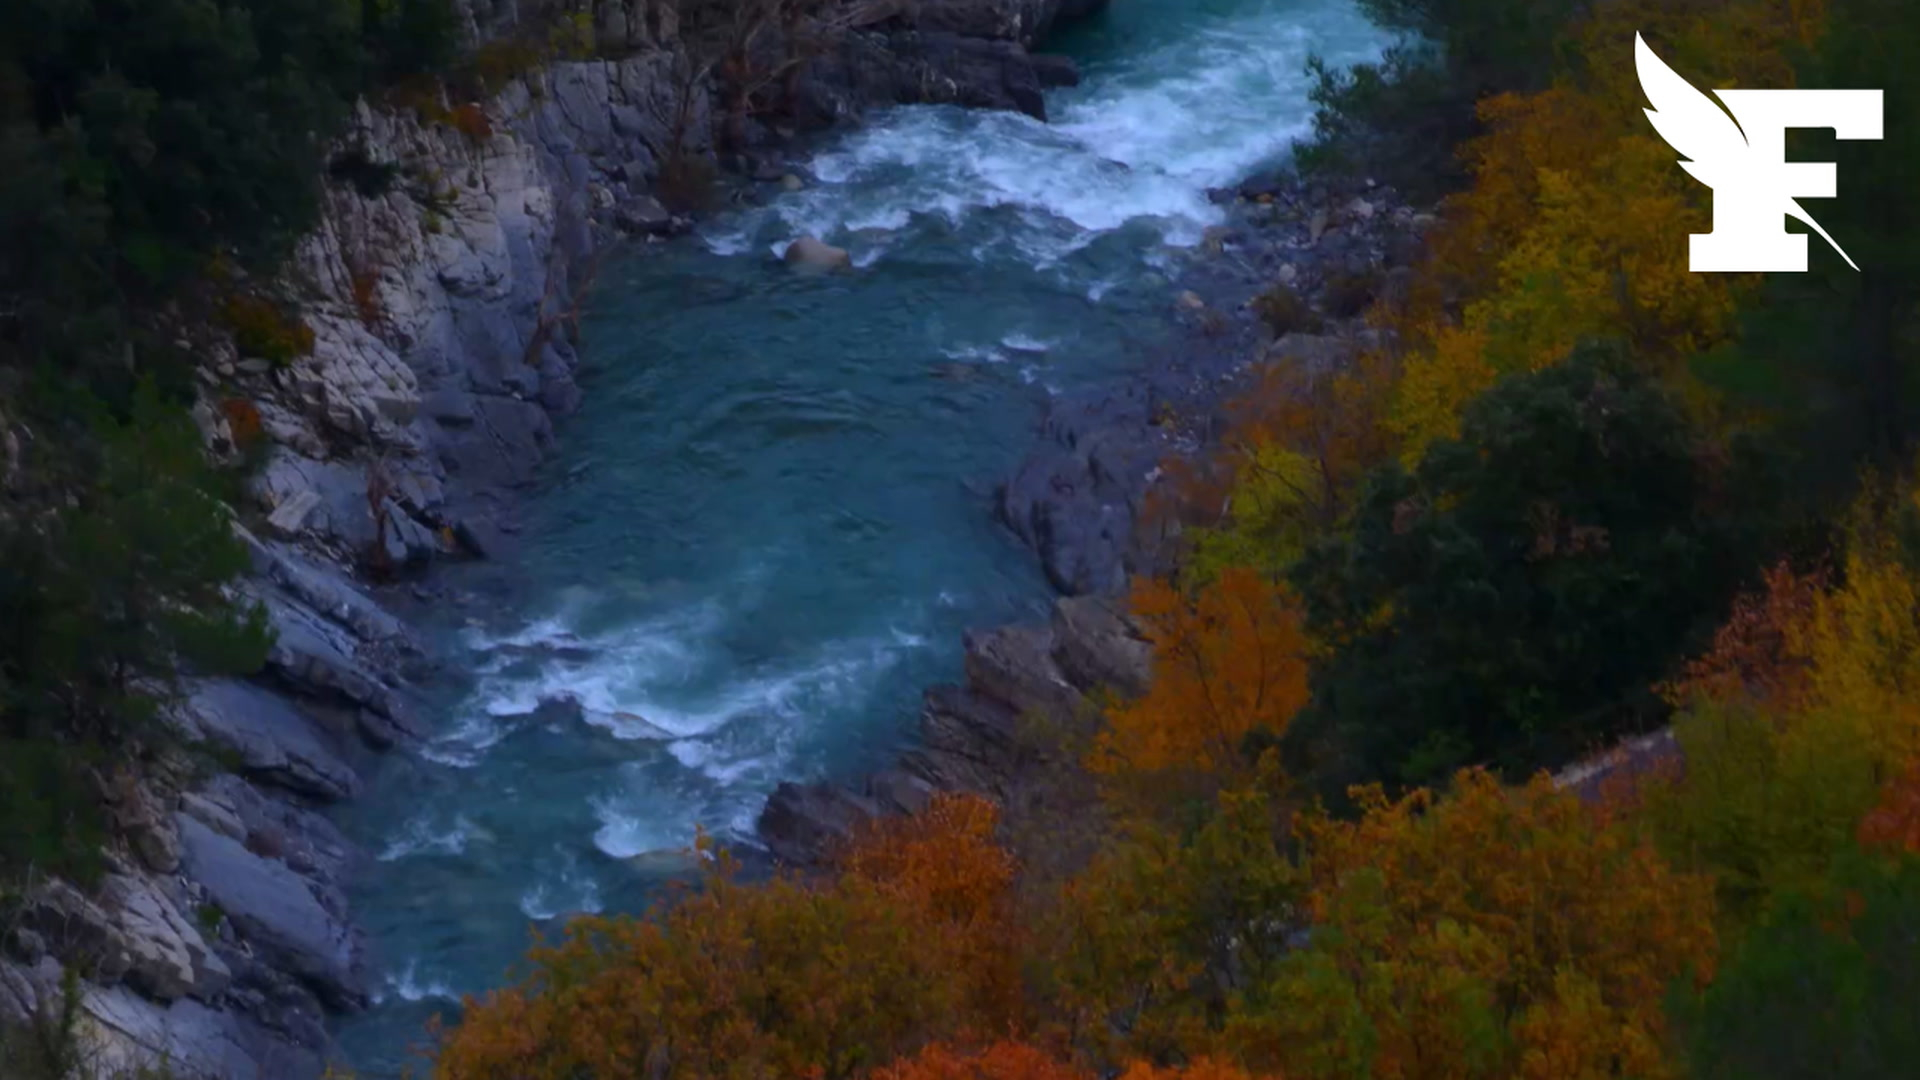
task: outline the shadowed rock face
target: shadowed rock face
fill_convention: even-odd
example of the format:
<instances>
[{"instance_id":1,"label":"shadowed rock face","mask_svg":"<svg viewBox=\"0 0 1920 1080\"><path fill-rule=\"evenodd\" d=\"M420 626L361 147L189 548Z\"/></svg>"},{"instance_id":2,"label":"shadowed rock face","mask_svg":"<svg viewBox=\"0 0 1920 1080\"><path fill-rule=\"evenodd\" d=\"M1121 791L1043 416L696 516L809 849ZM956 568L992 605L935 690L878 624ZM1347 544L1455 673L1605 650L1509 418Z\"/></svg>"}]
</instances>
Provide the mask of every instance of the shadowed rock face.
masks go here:
<instances>
[{"instance_id":1,"label":"shadowed rock face","mask_svg":"<svg viewBox=\"0 0 1920 1080\"><path fill-rule=\"evenodd\" d=\"M237 754L243 772L291 791L323 800L336 800L356 794L360 779L314 725L285 698L255 684L225 679L205 682L188 697L184 712L201 736Z\"/></svg>"},{"instance_id":2,"label":"shadowed rock face","mask_svg":"<svg viewBox=\"0 0 1920 1080\"><path fill-rule=\"evenodd\" d=\"M309 983L331 1005L345 1009L365 1005L366 993L361 983L359 936L340 919L338 898L333 898L334 912L323 906L310 884L279 859L256 853L239 841L218 832L184 813L179 820L185 873L206 888L211 900L270 964Z\"/></svg>"},{"instance_id":3,"label":"shadowed rock face","mask_svg":"<svg viewBox=\"0 0 1920 1080\"><path fill-rule=\"evenodd\" d=\"M821 127L848 121L872 105L925 103L1017 111L1045 121L1042 74L1057 81L1065 78L1072 65L1057 57L1039 64L1018 41L969 36L949 31L916 29L890 32L864 32L845 34L836 47L809 63L799 84L796 116L804 126Z\"/></svg>"},{"instance_id":4,"label":"shadowed rock face","mask_svg":"<svg viewBox=\"0 0 1920 1080\"><path fill-rule=\"evenodd\" d=\"M922 0L913 4L893 6L890 14L859 26L806 65L796 86L795 115L801 126L825 126L854 118L874 105L925 103L1022 112L1041 120L1047 119L1043 88L1077 83L1078 71L1067 57L1032 55L1055 25L1103 11L1107 0Z\"/></svg>"}]
</instances>

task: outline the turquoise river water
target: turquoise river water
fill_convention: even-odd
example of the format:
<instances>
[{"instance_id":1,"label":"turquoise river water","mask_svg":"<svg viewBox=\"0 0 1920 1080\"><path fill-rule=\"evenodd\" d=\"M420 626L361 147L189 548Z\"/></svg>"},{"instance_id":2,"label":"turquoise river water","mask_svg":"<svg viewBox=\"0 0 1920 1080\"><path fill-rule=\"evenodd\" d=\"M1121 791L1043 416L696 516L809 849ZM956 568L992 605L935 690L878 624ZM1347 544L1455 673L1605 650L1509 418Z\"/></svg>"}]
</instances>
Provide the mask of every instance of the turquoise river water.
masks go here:
<instances>
[{"instance_id":1,"label":"turquoise river water","mask_svg":"<svg viewBox=\"0 0 1920 1080\"><path fill-rule=\"evenodd\" d=\"M459 995L497 985L538 924L572 912L638 911L676 869L697 825L747 846L761 802L780 780L850 776L881 763L913 732L921 689L959 675L961 631L1040 614L1050 594L1032 556L992 522L989 492L1028 449L1048 394L1127 369L1170 333L1170 274L1220 215L1205 193L1278 158L1309 123L1307 55L1343 63L1375 54L1381 38L1344 0L1116 0L1110 13L1052 43L1082 63L1083 85L1051 94L1052 122L931 107L900 108L823 147L808 164L812 186L711 220L694 236L615 259L602 269L585 327L584 408L561 425L561 449L531 507L514 562L453 573L493 601L444 613L443 631L464 675L440 693L436 735L422 752L387 755L340 823L376 857L354 885L355 914L368 931L377 1005L339 1031L363 1076L391 1075L430 1014L456 1014ZM801 232L850 248L857 272L823 277L788 273L776 254ZM565 694L583 706L575 714L535 708Z\"/></svg>"}]
</instances>

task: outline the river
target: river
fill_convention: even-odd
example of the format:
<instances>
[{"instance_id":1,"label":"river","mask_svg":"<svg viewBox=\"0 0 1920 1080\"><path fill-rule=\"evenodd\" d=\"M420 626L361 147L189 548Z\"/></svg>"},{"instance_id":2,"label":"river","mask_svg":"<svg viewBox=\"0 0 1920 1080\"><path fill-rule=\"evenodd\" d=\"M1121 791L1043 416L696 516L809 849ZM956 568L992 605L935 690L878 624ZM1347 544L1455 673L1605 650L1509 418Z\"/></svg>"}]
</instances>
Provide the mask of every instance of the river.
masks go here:
<instances>
[{"instance_id":1,"label":"river","mask_svg":"<svg viewBox=\"0 0 1920 1080\"><path fill-rule=\"evenodd\" d=\"M1049 393L1126 370L1172 333L1170 278L1220 213L1205 194L1275 160L1309 124L1307 55L1344 63L1377 53L1381 37L1345 0L1117 0L1112 11L1051 43L1082 63L1083 84L1049 94L1052 122L934 107L902 108L823 146L808 164L809 186L712 219L694 236L618 256L603 267L585 320L584 407L566 422L512 564L456 568L448 584L478 598L435 626L462 675L438 690L437 734L421 753L387 755L340 823L377 858L354 885L355 915L368 932L377 1004L338 1032L351 1061L367 1076L389 1075L429 1014L457 1012L458 995L497 986L527 945L530 925L568 913L641 910L700 826L744 846L765 797L780 780L850 776L884 763L914 728L922 688L959 676L961 631L1041 615L1050 593L1034 558L991 520L991 490L1028 449ZM787 271L776 254L800 232L849 248L854 273L812 277ZM568 696L580 709L540 708Z\"/></svg>"}]
</instances>

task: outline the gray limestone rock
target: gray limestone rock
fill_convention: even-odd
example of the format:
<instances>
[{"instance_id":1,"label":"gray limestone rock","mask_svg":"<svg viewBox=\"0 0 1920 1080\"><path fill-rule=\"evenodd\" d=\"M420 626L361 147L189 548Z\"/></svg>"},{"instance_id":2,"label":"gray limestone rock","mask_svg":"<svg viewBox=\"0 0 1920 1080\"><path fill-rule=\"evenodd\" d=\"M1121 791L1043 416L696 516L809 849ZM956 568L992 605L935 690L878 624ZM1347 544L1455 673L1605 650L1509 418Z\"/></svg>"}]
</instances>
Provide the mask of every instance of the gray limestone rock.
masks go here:
<instances>
[{"instance_id":1,"label":"gray limestone rock","mask_svg":"<svg viewBox=\"0 0 1920 1080\"><path fill-rule=\"evenodd\" d=\"M396 738L415 738L423 734L398 692L386 682L382 672L358 655L357 640L350 631L281 592L256 588L253 595L264 607L275 638L268 655L267 670L281 682L309 698L335 703L357 710L366 719L361 732L378 746L392 745Z\"/></svg>"},{"instance_id":2,"label":"gray limestone rock","mask_svg":"<svg viewBox=\"0 0 1920 1080\"><path fill-rule=\"evenodd\" d=\"M1081 694L1067 681L1052 657L1053 635L1048 627L1009 626L965 635L965 667L969 688L1012 709L1017 716L1066 717L1076 715L1086 704Z\"/></svg>"},{"instance_id":3,"label":"gray limestone rock","mask_svg":"<svg viewBox=\"0 0 1920 1080\"><path fill-rule=\"evenodd\" d=\"M1145 387L1131 384L1112 388L1094 388L1059 401L1049 415L1042 445L1028 456L1000 489L1000 514L1009 527L1038 554L1052 584L1064 594L1116 594L1124 590L1136 556L1136 514L1160 462L1174 450L1165 432L1154 424L1150 395Z\"/></svg>"},{"instance_id":4,"label":"gray limestone rock","mask_svg":"<svg viewBox=\"0 0 1920 1080\"><path fill-rule=\"evenodd\" d=\"M1152 648L1120 601L1109 596L1062 597L1054 606L1051 623L1054 658L1067 681L1084 692L1108 689L1125 698L1144 694L1151 678Z\"/></svg>"},{"instance_id":5,"label":"gray limestone rock","mask_svg":"<svg viewBox=\"0 0 1920 1080\"><path fill-rule=\"evenodd\" d=\"M23 965L0 960L0 1025L17 1026L26 1024L59 999L62 969L52 956L42 955Z\"/></svg>"},{"instance_id":6,"label":"gray limestone rock","mask_svg":"<svg viewBox=\"0 0 1920 1080\"><path fill-rule=\"evenodd\" d=\"M103 905L116 921L132 958L126 980L154 1001L165 1003L189 996L209 1001L227 987L232 974L173 901L146 879L124 874L112 874L99 887Z\"/></svg>"},{"instance_id":7,"label":"gray limestone rock","mask_svg":"<svg viewBox=\"0 0 1920 1080\"><path fill-rule=\"evenodd\" d=\"M184 719L203 737L235 752L247 774L305 795L330 800L350 797L359 790L359 778L328 744L311 721L284 698L261 687L232 679L207 680L192 688L181 710Z\"/></svg>"},{"instance_id":8,"label":"gray limestone rock","mask_svg":"<svg viewBox=\"0 0 1920 1080\"><path fill-rule=\"evenodd\" d=\"M880 810L872 800L837 786L828 784L801 785L788 782L780 785L763 810L758 822L758 834L776 858L798 865L815 864L837 844L846 840L859 825L875 817Z\"/></svg>"},{"instance_id":9,"label":"gray limestone rock","mask_svg":"<svg viewBox=\"0 0 1920 1080\"><path fill-rule=\"evenodd\" d=\"M84 1024L80 1033L88 1055L101 1071L100 1075L133 1075L137 1069L165 1069L165 1074L185 1080L252 1080L256 1077L271 1077L275 1080L318 1080L325 1073L326 1045L303 1045L231 1011L213 1008L189 998L159 1004L123 988L87 987L82 1002Z\"/></svg>"},{"instance_id":10,"label":"gray limestone rock","mask_svg":"<svg viewBox=\"0 0 1920 1080\"><path fill-rule=\"evenodd\" d=\"M50 951L81 971L84 976L107 986L118 982L133 967L133 958L124 934L113 918L95 902L64 881L49 878L22 899L16 924L37 933Z\"/></svg>"},{"instance_id":11,"label":"gray limestone rock","mask_svg":"<svg viewBox=\"0 0 1920 1080\"><path fill-rule=\"evenodd\" d=\"M658 199L647 194L629 199L616 208L614 215L615 224L625 232L640 235L664 235L673 230L673 216Z\"/></svg>"},{"instance_id":12,"label":"gray limestone rock","mask_svg":"<svg viewBox=\"0 0 1920 1080\"><path fill-rule=\"evenodd\" d=\"M248 942L276 965L308 982L322 997L336 1007L351 1008L365 1004L360 968L358 933L323 908L306 881L280 861L260 856L188 815L180 815L185 872L207 890L207 894Z\"/></svg>"}]
</instances>

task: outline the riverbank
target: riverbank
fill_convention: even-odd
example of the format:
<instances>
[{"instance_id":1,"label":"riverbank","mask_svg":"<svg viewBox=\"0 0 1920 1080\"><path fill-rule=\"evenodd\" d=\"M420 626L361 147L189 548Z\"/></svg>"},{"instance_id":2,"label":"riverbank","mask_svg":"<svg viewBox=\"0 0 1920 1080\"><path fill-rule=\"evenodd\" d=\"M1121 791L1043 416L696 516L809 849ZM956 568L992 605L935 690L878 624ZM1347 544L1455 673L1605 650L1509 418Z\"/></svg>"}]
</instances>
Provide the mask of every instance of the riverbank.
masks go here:
<instances>
[{"instance_id":1,"label":"riverbank","mask_svg":"<svg viewBox=\"0 0 1920 1080\"><path fill-rule=\"evenodd\" d=\"M451 120L427 120L418 109L362 106L335 166L322 227L303 243L286 280L314 334L311 352L279 368L196 328L186 331L204 355L202 425L217 453L261 455L248 506L236 507L255 570L239 589L264 609L278 639L259 678L195 683L175 722L233 768L229 772L169 759L128 780L113 811L121 841L94 896L54 881L35 888L8 934L0 978L0 1018L18 1020L54 1010L64 970L77 969L84 1067L103 1075L161 1061L185 1075L317 1077L332 1053L327 1018L368 1003L363 943L343 891L360 855L326 816L327 807L356 796L369 756L417 740L427 727L413 687L436 658L403 616L434 598L429 569L444 560L497 557L513 549L517 501L554 445L553 421L578 405L573 319L595 263L621 233L664 233L686 227L649 195L667 160L712 156L709 88L691 79L672 5L637 1L599 7L598 43L613 58L562 62L518 76L490 101L454 104ZM928 100L1033 110L1041 75L1060 80L1069 69L1032 62L1026 51L1057 16L1099 5L984 1L923 6L915 16L889 12L849 27L796 89L801 123L855 123L865 107ZM753 126L747 156L721 163L754 172L776 155L781 132ZM482 41L513 31L467 13L469 32Z\"/></svg>"},{"instance_id":2,"label":"riverbank","mask_svg":"<svg viewBox=\"0 0 1920 1080\"><path fill-rule=\"evenodd\" d=\"M995 515L1037 558L1058 597L1047 620L967 633L963 682L927 690L916 743L888 768L843 782L782 783L757 819L758 835L775 856L791 866L815 866L863 820L918 811L938 792L984 793L1007 807L1017 831L1021 806L1052 819L1077 783L1077 765L1056 752L1086 733L1104 696L1143 692L1151 670L1151 650L1125 609L1130 578L1171 572L1179 559L1182 527L1212 522L1182 519L1175 500L1154 501L1171 474L1217 451L1227 409L1260 364L1332 365L1382 341L1358 316L1370 297L1403 286L1431 217L1363 178L1328 184L1283 169L1209 194L1227 213L1175 273L1167 300L1185 330L1138 371L1105 383L1076 389L1052 402L1037 433L1037 445L995 491ZM1253 301L1276 287L1312 313L1315 332L1275 332Z\"/></svg>"}]
</instances>

